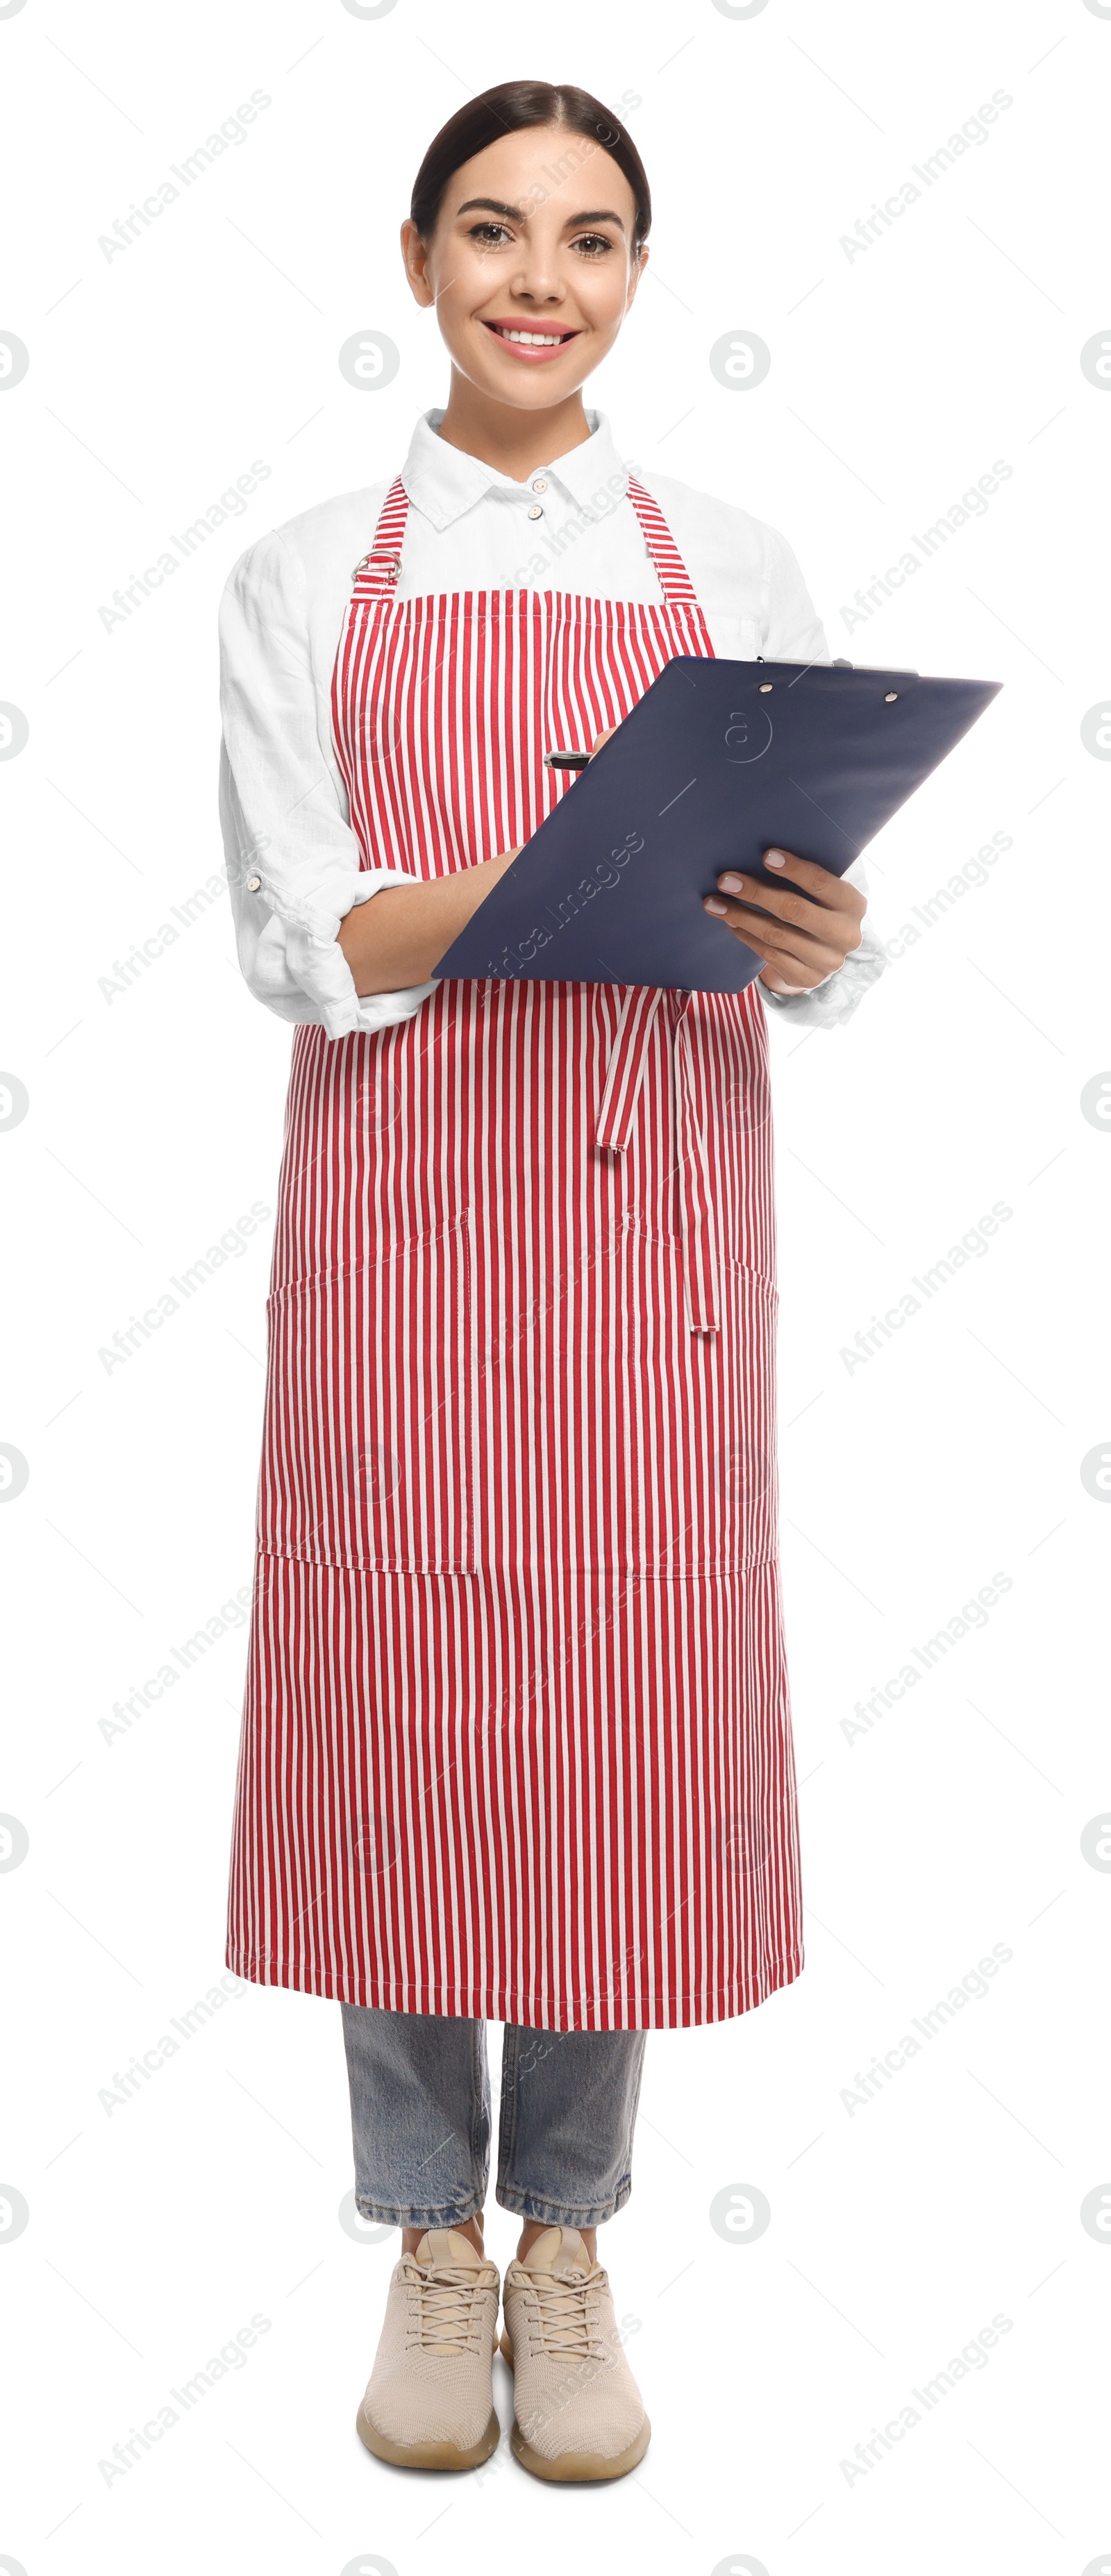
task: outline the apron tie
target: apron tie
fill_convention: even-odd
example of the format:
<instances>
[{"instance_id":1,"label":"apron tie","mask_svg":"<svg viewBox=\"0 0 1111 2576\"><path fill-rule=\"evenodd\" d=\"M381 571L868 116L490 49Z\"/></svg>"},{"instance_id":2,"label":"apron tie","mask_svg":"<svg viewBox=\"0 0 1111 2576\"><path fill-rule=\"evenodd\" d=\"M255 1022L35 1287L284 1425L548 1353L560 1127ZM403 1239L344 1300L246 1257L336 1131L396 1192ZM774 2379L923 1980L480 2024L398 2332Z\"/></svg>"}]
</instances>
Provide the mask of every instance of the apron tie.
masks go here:
<instances>
[{"instance_id":1,"label":"apron tie","mask_svg":"<svg viewBox=\"0 0 1111 2576\"><path fill-rule=\"evenodd\" d=\"M681 1007L671 1026L678 1157L677 1177L687 1320L691 1331L713 1331L719 1327L717 1244L712 1185L704 1133L697 1113L689 1040L683 1021L689 995L684 993ZM631 1141L636 1106L647 1060L649 1038L664 995L660 988L630 987L624 995L595 1126L595 1144L611 1150L626 1151Z\"/></svg>"},{"instance_id":2,"label":"apron tie","mask_svg":"<svg viewBox=\"0 0 1111 2576\"><path fill-rule=\"evenodd\" d=\"M621 1008L596 1123L595 1138L597 1145L624 1152L631 1139L633 1118L646 1063L648 1037L663 998L660 988L628 987Z\"/></svg>"}]
</instances>

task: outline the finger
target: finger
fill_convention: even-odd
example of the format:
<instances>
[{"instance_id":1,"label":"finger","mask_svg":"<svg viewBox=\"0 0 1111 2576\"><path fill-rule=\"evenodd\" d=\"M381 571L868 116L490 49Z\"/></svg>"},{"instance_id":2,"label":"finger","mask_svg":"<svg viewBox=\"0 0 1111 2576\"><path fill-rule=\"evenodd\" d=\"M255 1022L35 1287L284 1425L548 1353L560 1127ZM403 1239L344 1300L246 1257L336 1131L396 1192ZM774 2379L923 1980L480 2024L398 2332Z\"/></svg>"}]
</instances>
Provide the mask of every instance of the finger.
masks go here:
<instances>
[{"instance_id":1,"label":"finger","mask_svg":"<svg viewBox=\"0 0 1111 2576\"><path fill-rule=\"evenodd\" d=\"M866 899L843 878L826 869L791 852L776 847L762 853L765 865L773 866L776 877L791 881L818 902L836 909L856 907L860 917L866 909Z\"/></svg>"},{"instance_id":2,"label":"finger","mask_svg":"<svg viewBox=\"0 0 1111 2576\"><path fill-rule=\"evenodd\" d=\"M805 895L787 888L770 887L728 871L718 877L718 888L749 916L763 914L815 935L835 936L844 939L846 953L861 944L864 901L858 896L853 904L818 905ZM855 895L855 889L844 889L846 895Z\"/></svg>"},{"instance_id":3,"label":"finger","mask_svg":"<svg viewBox=\"0 0 1111 2576\"><path fill-rule=\"evenodd\" d=\"M787 917L804 921L812 918L816 909L841 913L860 921L866 910L866 899L856 888L825 870L817 871L821 892L807 893L800 882L789 879L784 870L766 880L744 875L739 869L727 869L718 876L718 887L728 894L744 893L749 900ZM811 862L797 862L798 867L812 868Z\"/></svg>"},{"instance_id":4,"label":"finger","mask_svg":"<svg viewBox=\"0 0 1111 2576\"><path fill-rule=\"evenodd\" d=\"M837 970L844 962L844 952L841 947L808 935L792 926L758 921L755 916L744 917L741 907L728 906L722 924L766 962L792 975L799 971L816 981Z\"/></svg>"},{"instance_id":5,"label":"finger","mask_svg":"<svg viewBox=\"0 0 1111 2576\"><path fill-rule=\"evenodd\" d=\"M854 925L809 905L802 905L803 919L779 919L755 906L715 897L704 898L705 907L723 920L723 924L760 951L774 949L807 960L820 954L835 956L838 965L860 941L852 936Z\"/></svg>"}]
</instances>

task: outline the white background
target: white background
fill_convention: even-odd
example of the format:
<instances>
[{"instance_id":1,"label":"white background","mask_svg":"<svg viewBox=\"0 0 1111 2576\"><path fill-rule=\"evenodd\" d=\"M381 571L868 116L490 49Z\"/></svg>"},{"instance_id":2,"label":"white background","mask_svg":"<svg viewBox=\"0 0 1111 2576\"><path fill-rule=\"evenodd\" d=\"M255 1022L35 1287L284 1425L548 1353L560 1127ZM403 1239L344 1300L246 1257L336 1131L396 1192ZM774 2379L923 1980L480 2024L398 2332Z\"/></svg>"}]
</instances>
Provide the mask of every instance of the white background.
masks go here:
<instances>
[{"instance_id":1,"label":"white background","mask_svg":"<svg viewBox=\"0 0 1111 2576\"><path fill-rule=\"evenodd\" d=\"M0 2564L37 2576L513 2566L813 2576L946 2569L1068 2576L1111 2565L1098 2369L1111 2246L1080 2223L1084 2195L1111 2182L1104 2077L1109 1876L1082 1857L1080 1834L1111 1797L1095 1652L1081 1645L1111 1520L1079 1468L1111 1435L1097 1326L1108 1128L1081 1113L1081 1088L1110 1064L1101 848L1111 774L1079 732L1107 684L1107 394L1081 371L1080 349L1111 324L1096 177L1106 155L1111 10L1076 0L937 0L929 10L778 0L736 23L706 0L629 11L573 0L540 23L413 0L365 23L334 0L199 0L188 9L0 7L9 260L0 324L28 346L29 372L0 399L10 564L0 694L28 716L27 748L0 768L9 909L3 1063L28 1089L29 1113L0 1138L8 1211L1 1437L28 1459L29 1483L0 1516L10 1570L8 1738L0 1802L31 1840L0 1886L11 1961L1 2175L29 2205L24 2232L0 2231L8 2383ZM875 848L874 913L887 938L997 831L1014 845L888 972L839 1034L776 1027L785 1570L809 1914L803 1979L742 2022L649 2039L633 2201L602 2239L655 2434L642 2468L613 2488L542 2489L501 2449L482 2479L405 2476L370 2461L352 2430L397 2240L355 2245L336 2218L353 2177L338 2007L269 1990L239 1993L121 2108L97 2097L223 1974L223 1902L246 1630L233 1626L165 1699L109 1743L98 1721L251 1579L269 1228L110 1373L97 1352L256 1200L273 1210L290 1035L242 986L224 899L115 999L100 979L218 867L215 605L233 560L267 525L398 467L417 411L446 397L445 353L405 288L395 240L425 144L467 95L518 74L575 79L625 110L654 186L653 260L621 345L592 387L625 455L740 503L789 535L836 654L1003 681L993 710ZM111 261L97 240L257 87L270 97L247 136ZM97 609L259 458L266 486L120 627ZM1013 475L891 601L850 631L841 608L1000 458ZM97 2465L257 2312L271 2322L249 2359L111 2483ZM850 1741L841 1722L999 1570L1012 1589L907 1698ZM841 239L999 88L1013 103L977 144L855 259ZM990 1986L860 2108L841 2094L996 1943L1012 1953ZM853 1370L840 1354L998 1201L1012 1212L991 1243ZM841 2466L998 2313L1011 2323L989 2355L860 2476ZM338 347L366 327L397 341L401 372L373 396L340 377ZM749 394L713 380L711 344L747 327L769 344L771 373ZM771 2204L759 2242L714 2232L714 2195L752 2182ZM489 2242L504 2265L515 2227L490 2203Z\"/></svg>"}]
</instances>

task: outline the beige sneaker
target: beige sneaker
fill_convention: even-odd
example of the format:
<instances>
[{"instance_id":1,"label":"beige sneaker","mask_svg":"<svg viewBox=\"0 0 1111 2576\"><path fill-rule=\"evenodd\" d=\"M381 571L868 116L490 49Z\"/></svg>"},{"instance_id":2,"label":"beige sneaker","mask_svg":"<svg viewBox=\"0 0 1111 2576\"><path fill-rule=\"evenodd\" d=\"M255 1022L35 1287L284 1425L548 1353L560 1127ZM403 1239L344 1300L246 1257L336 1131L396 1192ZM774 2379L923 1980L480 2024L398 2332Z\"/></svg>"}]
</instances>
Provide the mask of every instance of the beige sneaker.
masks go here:
<instances>
[{"instance_id":1,"label":"beige sneaker","mask_svg":"<svg viewBox=\"0 0 1111 2576\"><path fill-rule=\"evenodd\" d=\"M356 2420L360 2440L381 2460L415 2468L457 2470L478 2466L490 2457L500 2438L499 2420L493 2405L492 2370L500 2274L458 2230L426 2230L412 2254L403 2254L391 2277L384 2320L373 2368Z\"/></svg>"},{"instance_id":2,"label":"beige sneaker","mask_svg":"<svg viewBox=\"0 0 1111 2576\"><path fill-rule=\"evenodd\" d=\"M577 2228L552 2226L534 2240L526 2259L511 2262L504 2279L505 2326L499 2344L515 2375L512 2448L519 2461L536 2476L555 2481L602 2480L623 2476L637 2465L647 2449L651 2427L620 2341L607 2272L592 2260Z\"/></svg>"}]
</instances>

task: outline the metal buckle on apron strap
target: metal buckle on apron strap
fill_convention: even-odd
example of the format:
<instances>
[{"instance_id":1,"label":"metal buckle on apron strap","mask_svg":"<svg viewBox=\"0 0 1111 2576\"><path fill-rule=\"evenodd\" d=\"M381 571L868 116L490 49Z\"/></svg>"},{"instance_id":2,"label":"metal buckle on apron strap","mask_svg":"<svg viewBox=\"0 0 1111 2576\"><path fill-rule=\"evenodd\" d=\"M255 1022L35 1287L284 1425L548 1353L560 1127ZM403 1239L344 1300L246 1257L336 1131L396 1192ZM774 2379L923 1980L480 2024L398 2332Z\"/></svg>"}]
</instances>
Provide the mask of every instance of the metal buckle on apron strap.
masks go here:
<instances>
[{"instance_id":1,"label":"metal buckle on apron strap","mask_svg":"<svg viewBox=\"0 0 1111 2576\"><path fill-rule=\"evenodd\" d=\"M719 1324L718 1280L715 1219L707 1150L697 1114L689 1070L689 1040L682 1034L682 1011L672 1027L672 1050L679 1149L677 1171L688 1325L691 1330L715 1331ZM595 1144L610 1150L625 1151L631 1142L635 1110L645 1070L649 1037L665 995L660 988L630 987L623 1000L595 1125ZM689 988L674 988L682 992L684 1012L689 996Z\"/></svg>"},{"instance_id":2,"label":"metal buckle on apron strap","mask_svg":"<svg viewBox=\"0 0 1111 2576\"><path fill-rule=\"evenodd\" d=\"M393 550L380 548L373 548L354 566L351 577L353 581L357 580L367 569L373 560L378 559L393 567L391 578L395 579L399 576L401 561L400 554Z\"/></svg>"}]
</instances>

